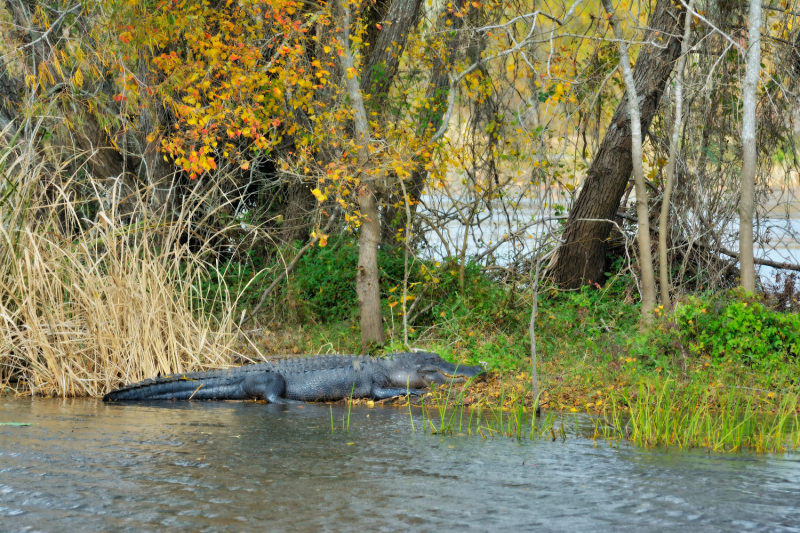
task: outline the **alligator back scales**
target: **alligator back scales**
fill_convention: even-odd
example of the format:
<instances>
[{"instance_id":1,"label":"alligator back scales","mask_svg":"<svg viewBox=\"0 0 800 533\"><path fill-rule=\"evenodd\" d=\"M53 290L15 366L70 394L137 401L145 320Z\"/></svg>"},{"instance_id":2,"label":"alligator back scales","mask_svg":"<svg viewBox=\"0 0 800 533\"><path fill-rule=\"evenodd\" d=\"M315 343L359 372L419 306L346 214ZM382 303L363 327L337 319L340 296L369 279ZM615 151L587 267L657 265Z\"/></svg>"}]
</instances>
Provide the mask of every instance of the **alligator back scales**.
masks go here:
<instances>
[{"instance_id":1,"label":"alligator back scales","mask_svg":"<svg viewBox=\"0 0 800 533\"><path fill-rule=\"evenodd\" d=\"M352 355L331 355L289 358L220 370L179 374L149 379L120 388L105 395L104 401L181 400L214 400L260 398L271 402L339 400L350 397L369 397L378 399L410 393L417 394L431 382L441 383L451 377L468 378L484 373L481 367L459 366L446 362L435 353L397 353L385 359Z\"/></svg>"}]
</instances>

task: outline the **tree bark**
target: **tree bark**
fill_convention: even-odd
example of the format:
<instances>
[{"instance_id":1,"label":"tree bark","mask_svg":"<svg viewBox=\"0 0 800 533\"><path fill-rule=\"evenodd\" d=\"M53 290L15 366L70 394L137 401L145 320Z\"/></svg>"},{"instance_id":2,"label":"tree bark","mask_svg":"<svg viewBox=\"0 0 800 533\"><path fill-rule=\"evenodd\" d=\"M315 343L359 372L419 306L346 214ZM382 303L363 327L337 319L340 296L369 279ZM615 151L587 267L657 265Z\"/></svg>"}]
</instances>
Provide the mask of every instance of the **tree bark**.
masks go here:
<instances>
[{"instance_id":1,"label":"tree bark","mask_svg":"<svg viewBox=\"0 0 800 533\"><path fill-rule=\"evenodd\" d=\"M631 127L626 94L618 106L610 125L590 167L580 193L570 213L563 236L563 241L549 269L558 285L566 289L574 289L587 282L600 283L604 281L606 245L615 215L632 171ZM681 29L681 13L671 0L658 0L650 16L649 27L645 40L659 45L645 45L637 60L633 73L639 104L641 131L645 136L657 110L660 99L681 49L681 40L678 36Z\"/></svg>"},{"instance_id":2,"label":"tree bark","mask_svg":"<svg viewBox=\"0 0 800 533\"><path fill-rule=\"evenodd\" d=\"M426 99L429 103L430 108L422 112L416 134L421 136L428 132L429 137L440 128L447 107L450 84L449 72L454 62L456 54L456 48L459 41L459 30L463 27L464 21L463 17L458 17L454 14L460 11L464 4L464 0L457 0L451 8L445 7L440 20L441 28L446 28L449 35L446 40L445 50L447 54L443 57L438 54L434 54L432 60L433 66L426 93ZM398 198L394 198L386 204L382 221L382 242L387 243L393 243L397 228L406 226L406 222L402 220L405 211L394 205L400 203ZM411 203L411 211L414 212L423 193L428 172L418 159L411 176L408 197Z\"/></svg>"},{"instance_id":3,"label":"tree bark","mask_svg":"<svg viewBox=\"0 0 800 533\"><path fill-rule=\"evenodd\" d=\"M380 226L377 201L371 184L367 182L362 184L358 191L359 199L359 206L362 217L359 239L359 250L357 280L356 286L360 311L360 319L362 343L362 351L366 353L372 346L384 344L386 339L383 325L380 301L379 273L377 258L378 247L380 240Z\"/></svg>"},{"instance_id":4,"label":"tree bark","mask_svg":"<svg viewBox=\"0 0 800 533\"><path fill-rule=\"evenodd\" d=\"M9 75L5 65L0 65L0 130L4 130L13 122L18 118L18 109L22 104L22 89L19 80L13 78ZM13 130L8 134L13 135Z\"/></svg>"},{"instance_id":5,"label":"tree bark","mask_svg":"<svg viewBox=\"0 0 800 533\"><path fill-rule=\"evenodd\" d=\"M753 222L757 156L756 143L756 96L760 70L761 0L750 0L749 33L745 80L743 88L743 117L742 130L743 162L741 181L739 213L740 212L739 242L741 287L750 292L755 292L755 284Z\"/></svg>"},{"instance_id":6,"label":"tree bark","mask_svg":"<svg viewBox=\"0 0 800 533\"><path fill-rule=\"evenodd\" d=\"M695 0L690 0L686 16L680 57L677 68L675 84L675 114L673 130L669 150L669 157L667 165L666 180L659 221L659 264L660 286L662 305L667 309L671 309L670 282L667 244L669 213L672 189L673 189L675 169L682 122L683 88L683 77L689 46L691 33L692 15L694 10Z\"/></svg>"},{"instance_id":7,"label":"tree bark","mask_svg":"<svg viewBox=\"0 0 800 533\"><path fill-rule=\"evenodd\" d=\"M362 217L359 240L359 253L356 286L360 311L362 351L367 352L371 346L385 343L385 333L383 327L380 300L379 273L377 261L377 252L380 239L380 223L376 198L371 182L363 179L358 188L359 207ZM369 124L361 90L355 71L354 64L349 45L350 12L346 0L339 0L339 10L341 15L343 34L340 60L348 95L352 107L359 166L362 170L362 176L367 176L363 171L369 163L370 155L369 149L370 137Z\"/></svg>"},{"instance_id":8,"label":"tree bark","mask_svg":"<svg viewBox=\"0 0 800 533\"><path fill-rule=\"evenodd\" d=\"M393 0L386 16L386 20L381 23L381 28L374 46L363 68L361 87L363 94L372 95L370 107L378 109L385 100L399 66L400 60L409 35L418 22L421 0Z\"/></svg>"},{"instance_id":9,"label":"tree bark","mask_svg":"<svg viewBox=\"0 0 800 533\"><path fill-rule=\"evenodd\" d=\"M641 271L641 304L642 322L647 323L651 321L656 301L655 281L653 268L649 222L649 210L648 193L643 170L642 133L638 102L637 91L630 63L628 48L611 4L611 0L602 0L604 8L609 15L608 21L611 26L619 47L621 65L626 89L631 127L631 146L632 162L636 195L636 204L638 223L638 230L637 234L639 249L639 260Z\"/></svg>"}]
</instances>

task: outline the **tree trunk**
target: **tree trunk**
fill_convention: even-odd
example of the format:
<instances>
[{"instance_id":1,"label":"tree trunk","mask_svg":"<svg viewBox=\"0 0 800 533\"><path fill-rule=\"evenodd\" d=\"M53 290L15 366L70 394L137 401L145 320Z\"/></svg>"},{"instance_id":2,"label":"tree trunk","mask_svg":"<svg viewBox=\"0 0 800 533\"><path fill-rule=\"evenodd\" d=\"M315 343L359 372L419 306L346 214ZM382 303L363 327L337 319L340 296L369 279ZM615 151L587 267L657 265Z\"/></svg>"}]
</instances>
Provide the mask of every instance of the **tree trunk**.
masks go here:
<instances>
[{"instance_id":1,"label":"tree trunk","mask_svg":"<svg viewBox=\"0 0 800 533\"><path fill-rule=\"evenodd\" d=\"M160 218L170 216L176 197L176 189L180 172L175 164L164 160L161 148L162 134L148 142L149 136L168 126L168 119L164 110L159 110L160 106L144 107L140 113L137 137L139 142L144 148L138 158L137 167L137 173L140 183L146 183L149 190L147 194L148 199L149 215ZM156 73L151 69L151 52L141 51L139 59L138 78L147 85L154 85L157 81Z\"/></svg>"},{"instance_id":2,"label":"tree trunk","mask_svg":"<svg viewBox=\"0 0 800 533\"><path fill-rule=\"evenodd\" d=\"M362 184L358 191L359 197L359 207L363 218L360 230L359 244L358 270L356 287L360 311L360 319L362 343L362 351L367 352L374 345L384 344L386 339L383 326L380 299L379 274L377 258L378 245L380 241L380 226L377 202L371 185L367 182Z\"/></svg>"},{"instance_id":3,"label":"tree trunk","mask_svg":"<svg viewBox=\"0 0 800 533\"><path fill-rule=\"evenodd\" d=\"M642 322L647 323L651 321L656 298L655 283L653 267L649 223L649 208L648 195L643 168L642 136L641 121L639 114L637 91L631 67L627 44L620 28L610 0L603 0L604 9L610 15L608 20L619 46L620 59L626 90L631 127L631 146L632 162L636 195L636 204L638 223L638 230L639 260L641 271L641 306Z\"/></svg>"},{"instance_id":4,"label":"tree trunk","mask_svg":"<svg viewBox=\"0 0 800 533\"><path fill-rule=\"evenodd\" d=\"M362 94L371 96L366 104L369 109L381 113L393 81L398 70L400 59L407 43L408 36L418 24L421 0L393 0L379 31L365 64L362 68L362 76L360 84ZM394 206L400 203L399 195L391 195L383 207L384 216L379 218L383 243L395 244L396 226L393 224L398 217L398 208Z\"/></svg>"},{"instance_id":5,"label":"tree trunk","mask_svg":"<svg viewBox=\"0 0 800 533\"><path fill-rule=\"evenodd\" d=\"M383 327L380 300L379 273L377 261L377 252L380 239L380 225L377 201L370 181L363 178L369 176L364 171L369 163L370 155L369 148L370 138L369 125L361 91L357 77L353 76L354 64L349 45L350 12L346 0L338 0L343 29L342 52L339 56L346 86L352 108L359 166L362 170L362 182L358 188L359 206L362 217L362 222L360 230L358 268L356 286L360 310L362 345L362 351L367 352L372 345L385 343L385 335Z\"/></svg>"},{"instance_id":6,"label":"tree trunk","mask_svg":"<svg viewBox=\"0 0 800 533\"><path fill-rule=\"evenodd\" d=\"M370 107L378 110L385 100L399 65L401 57L409 35L416 25L418 20L421 0L393 0L385 19L382 23L376 42L363 68L361 83L361 89L364 94L372 95Z\"/></svg>"},{"instance_id":7,"label":"tree trunk","mask_svg":"<svg viewBox=\"0 0 800 533\"><path fill-rule=\"evenodd\" d=\"M600 283L604 281L606 245L615 215L632 171L631 127L626 94L618 106L599 149L590 167L580 193L570 212L563 237L564 241L551 264L550 270L560 288L573 289L587 282ZM646 46L640 53L632 72L639 101L641 132L645 136L656 112L662 94L680 52L681 13L671 0L658 0L651 14L645 41L654 41L662 47Z\"/></svg>"},{"instance_id":8,"label":"tree trunk","mask_svg":"<svg viewBox=\"0 0 800 533\"><path fill-rule=\"evenodd\" d=\"M85 158L88 169L92 176L104 185L109 196L107 208L111 209L113 215L128 223L136 211L139 204L137 181L136 177L127 166L125 158L115 147L94 116L87 112L82 117L83 122L80 126L81 130L74 138L75 147L83 153L81 159Z\"/></svg>"},{"instance_id":9,"label":"tree trunk","mask_svg":"<svg viewBox=\"0 0 800 533\"><path fill-rule=\"evenodd\" d=\"M284 204L281 211L284 218L277 235L282 244L291 244L297 241L306 241L310 232L309 216L313 213L318 202L311 192L310 184L297 180L293 180L283 186Z\"/></svg>"},{"instance_id":10,"label":"tree trunk","mask_svg":"<svg viewBox=\"0 0 800 533\"><path fill-rule=\"evenodd\" d=\"M22 86L17 79L12 78L8 73L6 65L0 65L0 130L5 130L18 116L18 109L22 104ZM14 131L7 133L13 137Z\"/></svg>"},{"instance_id":11,"label":"tree trunk","mask_svg":"<svg viewBox=\"0 0 800 533\"><path fill-rule=\"evenodd\" d=\"M463 17L458 17L454 14L460 11L464 4L464 0L456 0L453 10L445 7L440 18L440 29L446 28L448 33L445 47L446 55L434 54L432 58L433 65L430 78L426 92L426 99L429 103L431 109L422 111L416 134L421 136L428 132L429 137L440 128L447 107L450 83L449 72L455 60L457 47L459 40L459 31L463 26ZM394 238L398 227L405 227L407 223L403 221L404 211L394 205L401 204L400 199L396 197L386 203L382 224L382 242L391 244L395 242ZM411 202L411 211L415 212L417 204L423 193L428 172L418 159L412 172L408 197Z\"/></svg>"},{"instance_id":12,"label":"tree trunk","mask_svg":"<svg viewBox=\"0 0 800 533\"><path fill-rule=\"evenodd\" d=\"M761 0L750 0L749 33L745 80L743 88L743 123L742 128L743 162L741 181L739 242L741 287L750 292L755 292L755 276L753 242L753 225L756 167L757 161L756 138L756 94L760 70Z\"/></svg>"},{"instance_id":13,"label":"tree trunk","mask_svg":"<svg viewBox=\"0 0 800 533\"><path fill-rule=\"evenodd\" d=\"M667 244L669 213L672 189L674 184L674 177L682 119L683 89L683 77L690 41L692 18L694 10L695 0L690 0L686 17L680 58L677 68L675 84L675 110L674 125L670 143L664 194L662 201L659 223L659 270L662 305L667 309L671 309L670 282Z\"/></svg>"}]
</instances>

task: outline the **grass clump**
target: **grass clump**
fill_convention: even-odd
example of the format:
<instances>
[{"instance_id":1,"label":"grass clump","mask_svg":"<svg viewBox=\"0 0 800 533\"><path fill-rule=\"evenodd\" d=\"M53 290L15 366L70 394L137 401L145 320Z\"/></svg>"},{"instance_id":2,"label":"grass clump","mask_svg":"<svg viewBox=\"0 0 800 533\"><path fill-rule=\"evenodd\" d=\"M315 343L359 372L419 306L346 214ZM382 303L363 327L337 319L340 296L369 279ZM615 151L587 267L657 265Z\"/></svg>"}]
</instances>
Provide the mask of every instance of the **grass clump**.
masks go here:
<instances>
[{"instance_id":1,"label":"grass clump","mask_svg":"<svg viewBox=\"0 0 800 533\"><path fill-rule=\"evenodd\" d=\"M0 168L7 192L0 204L0 343L0 385L19 394L54 396L98 396L119 386L154 376L227 366L231 363L231 315L209 315L204 310L220 303L229 308L225 293L214 294L212 299L199 307L193 291L208 267L178 243L191 215L186 212L168 222L145 212L130 213L131 222L123 224L113 212L98 212L95 222L88 222L78 209L83 205L65 197L56 203L45 194L59 194L70 187L70 176L55 193L38 188L45 180L45 165L31 169L26 163L25 155L6 149ZM95 198L95 205L103 205L102 198Z\"/></svg>"},{"instance_id":2,"label":"grass clump","mask_svg":"<svg viewBox=\"0 0 800 533\"><path fill-rule=\"evenodd\" d=\"M450 384L434 389L420 404L421 428L425 433L454 436L509 437L521 440L563 440L570 436L581 436L592 439L604 438L611 444L625 443L639 447L687 450L700 447L711 452L733 453L737 452L770 453L792 452L800 448L800 396L794 392L778 396L771 393L767 396L774 399L773 412L769 413L759 408L757 399L745 389L733 387L678 384L675 380L642 381L634 386L612 391L606 398L599 411L579 418L577 410L572 409L570 413L551 411L536 413L524 395L505 395L505 386L498 402L484 396L470 405L466 388ZM412 431L415 426L413 414L409 409Z\"/></svg>"},{"instance_id":3,"label":"grass clump","mask_svg":"<svg viewBox=\"0 0 800 533\"><path fill-rule=\"evenodd\" d=\"M756 399L744 389L734 387L694 385L680 387L674 380L668 379L660 382L642 382L636 387L622 390L610 395L602 417L605 423L601 433L608 438L621 437L636 445L651 448L657 447L687 449L701 447L717 452L733 452L745 450L757 452L778 452L793 451L800 447L800 421L798 417L798 394L791 392L782 394L776 400L773 413L766 413L758 407ZM772 392L769 398L776 398Z\"/></svg>"}]
</instances>

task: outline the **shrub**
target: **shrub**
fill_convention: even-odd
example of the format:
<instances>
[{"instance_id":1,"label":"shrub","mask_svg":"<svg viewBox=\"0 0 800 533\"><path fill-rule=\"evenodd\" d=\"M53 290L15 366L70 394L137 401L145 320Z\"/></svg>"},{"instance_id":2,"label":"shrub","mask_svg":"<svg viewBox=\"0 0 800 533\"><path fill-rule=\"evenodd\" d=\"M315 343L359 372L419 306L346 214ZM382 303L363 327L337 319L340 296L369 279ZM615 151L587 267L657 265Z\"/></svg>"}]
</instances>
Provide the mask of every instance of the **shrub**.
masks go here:
<instances>
[{"instance_id":1,"label":"shrub","mask_svg":"<svg viewBox=\"0 0 800 533\"><path fill-rule=\"evenodd\" d=\"M688 344L693 353L710 355L716 359L727 358L751 364L772 366L790 357L796 357L800 352L800 315L777 312L768 308L752 296L737 289L715 296L691 297L675 311L675 317L681 336Z\"/></svg>"},{"instance_id":2,"label":"shrub","mask_svg":"<svg viewBox=\"0 0 800 533\"><path fill-rule=\"evenodd\" d=\"M334 323L352 319L358 312L357 294L355 290L358 259L358 242L352 235L344 235L330 239L325 247L314 246L301 259L290 279L290 288L305 307L306 314L321 322ZM382 300L388 297L388 291L402 281L404 274L404 263L403 254L392 248L380 248L378 254ZM411 269L411 284L418 280L414 279L415 270Z\"/></svg>"}]
</instances>

